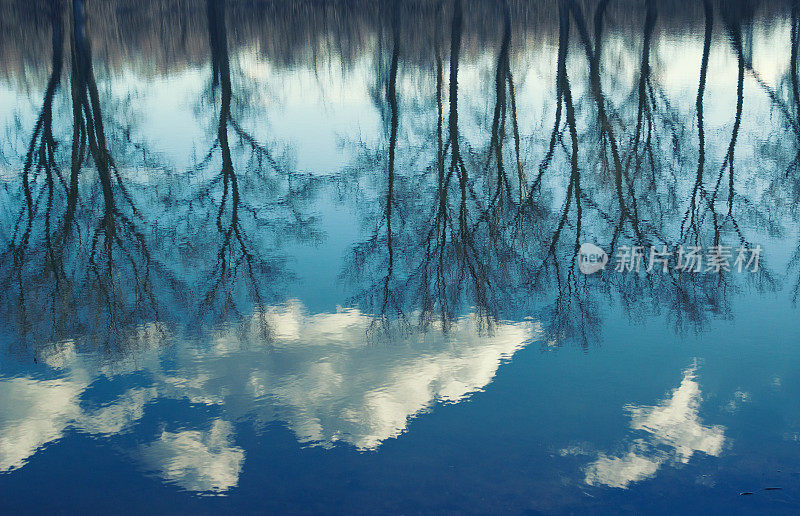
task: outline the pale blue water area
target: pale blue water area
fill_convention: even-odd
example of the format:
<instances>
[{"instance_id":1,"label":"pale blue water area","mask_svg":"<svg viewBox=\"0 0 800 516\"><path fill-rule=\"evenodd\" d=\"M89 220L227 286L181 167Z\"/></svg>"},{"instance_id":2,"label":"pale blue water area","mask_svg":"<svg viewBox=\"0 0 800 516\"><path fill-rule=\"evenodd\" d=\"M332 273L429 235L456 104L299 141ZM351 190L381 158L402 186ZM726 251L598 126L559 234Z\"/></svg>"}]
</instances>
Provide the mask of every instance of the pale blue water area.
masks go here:
<instances>
[{"instance_id":1,"label":"pale blue water area","mask_svg":"<svg viewBox=\"0 0 800 516\"><path fill-rule=\"evenodd\" d=\"M0 512L6 513L499 513L796 513L800 508L800 361L798 200L800 196L800 12L791 2L505 1L352 2L7 0L0 5ZM602 271L584 275L579 250L583 243L597 244L610 260ZM694 246L702 251L699 272L681 269L677 258ZM633 245L643 252L639 273L617 267ZM726 252L722 271L709 266L715 245ZM649 258L667 246L667 272Z\"/></svg>"}]
</instances>

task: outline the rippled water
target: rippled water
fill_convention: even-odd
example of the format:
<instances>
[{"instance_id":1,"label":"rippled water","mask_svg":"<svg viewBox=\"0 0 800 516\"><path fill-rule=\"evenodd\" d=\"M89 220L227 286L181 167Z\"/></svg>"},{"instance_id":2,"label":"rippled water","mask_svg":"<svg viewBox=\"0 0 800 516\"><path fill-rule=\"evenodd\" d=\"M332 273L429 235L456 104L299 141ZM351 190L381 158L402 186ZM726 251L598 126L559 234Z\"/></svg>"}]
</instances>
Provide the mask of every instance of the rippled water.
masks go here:
<instances>
[{"instance_id":1,"label":"rippled water","mask_svg":"<svg viewBox=\"0 0 800 516\"><path fill-rule=\"evenodd\" d=\"M346 1L6 0L0 7L0 496L7 511L330 512L796 512L800 507L800 361L798 201L800 197L800 11L789 2L521 1ZM601 271L586 275L584 243L609 260ZM686 262L693 248L702 262Z\"/></svg>"}]
</instances>

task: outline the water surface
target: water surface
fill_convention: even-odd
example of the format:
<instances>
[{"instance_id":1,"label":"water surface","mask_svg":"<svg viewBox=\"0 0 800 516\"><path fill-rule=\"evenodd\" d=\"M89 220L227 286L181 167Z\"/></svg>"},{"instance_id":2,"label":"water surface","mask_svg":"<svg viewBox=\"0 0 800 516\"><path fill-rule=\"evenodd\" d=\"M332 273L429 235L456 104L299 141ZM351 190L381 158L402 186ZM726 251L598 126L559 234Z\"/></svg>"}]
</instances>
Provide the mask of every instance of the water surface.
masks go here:
<instances>
[{"instance_id":1,"label":"water surface","mask_svg":"<svg viewBox=\"0 0 800 516\"><path fill-rule=\"evenodd\" d=\"M800 506L800 328L796 303L800 282L797 202L800 195L800 12L787 2L519 1L324 2L7 0L0 9L0 495L10 512L60 511L279 512L656 512L717 511L794 513ZM610 258L604 270L587 276L578 267L582 243L597 244ZM633 248L643 253L638 273L619 264ZM651 263L650 248L668 254L667 268ZM694 247L703 261L688 268L682 259ZM726 266L713 267L713 248Z\"/></svg>"}]
</instances>

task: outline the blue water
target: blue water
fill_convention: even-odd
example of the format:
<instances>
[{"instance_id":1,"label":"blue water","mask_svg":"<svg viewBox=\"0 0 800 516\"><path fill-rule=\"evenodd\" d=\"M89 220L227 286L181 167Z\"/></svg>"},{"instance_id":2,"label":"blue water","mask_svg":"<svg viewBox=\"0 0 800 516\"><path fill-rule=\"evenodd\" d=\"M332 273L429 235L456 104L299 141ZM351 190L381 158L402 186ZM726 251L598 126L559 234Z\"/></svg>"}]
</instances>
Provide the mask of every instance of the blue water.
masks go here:
<instances>
[{"instance_id":1,"label":"blue water","mask_svg":"<svg viewBox=\"0 0 800 516\"><path fill-rule=\"evenodd\" d=\"M8 0L0 12L0 250L0 513L54 512L511 513L796 513L800 505L800 323L797 318L798 238L798 11L781 3L556 2L539 8L523 2L250 2L211 0L195 4ZM602 272L581 273L578 248L596 243L609 257ZM699 273L679 269L676 255L695 245L704 251ZM641 245L644 264L638 272L619 270L620 252ZM646 270L651 246L670 253L669 271ZM711 247L725 247L728 269L708 270ZM758 265L735 263L740 247L746 255L760 248Z\"/></svg>"}]
</instances>

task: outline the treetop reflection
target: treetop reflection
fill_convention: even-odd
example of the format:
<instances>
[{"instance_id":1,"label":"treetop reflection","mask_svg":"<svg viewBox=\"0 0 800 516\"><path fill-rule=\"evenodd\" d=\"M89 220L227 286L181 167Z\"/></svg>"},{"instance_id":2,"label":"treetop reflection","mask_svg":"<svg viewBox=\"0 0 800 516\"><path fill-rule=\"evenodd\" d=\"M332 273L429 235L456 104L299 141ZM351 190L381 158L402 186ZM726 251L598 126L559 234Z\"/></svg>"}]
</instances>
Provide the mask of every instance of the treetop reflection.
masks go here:
<instances>
[{"instance_id":1,"label":"treetop reflection","mask_svg":"<svg viewBox=\"0 0 800 516\"><path fill-rule=\"evenodd\" d=\"M142 324L201 327L232 323L295 296L304 276L293 267L296 250L316 245L324 255L331 239L324 204L333 202L350 207L359 235L344 256L328 254L331 267L338 267L342 303L375 317L370 332L439 328L445 332L466 313L474 313L481 330L491 333L501 320L539 319L552 341L590 345L599 334L604 308L611 300L632 313L669 313L677 329L701 329L709 317L729 314L731 298L742 288L775 289L786 270L766 252L759 274L744 279L724 274L687 275L670 269L663 275L581 275L577 269L577 251L583 241L597 242L612 257L621 246L729 245L753 247L795 225L795 212L764 201L764 194L794 207L798 143L797 9L790 11L788 28L779 22L780 7L767 2L757 12L743 2L725 10L706 0L690 23L700 23L702 38L691 44L679 71L664 60L671 27L680 21L673 7L652 1L631 2L627 25L618 25L615 2L559 1L548 14L551 44L532 48L516 1L495 1L480 24L462 0L415 5L395 1L374 12L351 51L308 40L313 59L259 71L252 64L273 62L240 38L240 6L234 1L207 0L204 9L207 55L186 57L208 73L185 106L162 106L166 120L189 108L199 130L189 138L194 158L170 159L160 142L147 138L147 128L159 123L158 113L140 111L130 86L96 58L90 40L103 32L104 13L87 8L83 1L37 3L48 18L51 44L48 76L35 113L18 112L2 150L5 159L2 279L6 339L25 351L73 339L111 350L125 350L129 333ZM340 147L326 172L304 169L304 157L315 154L315 136L286 137L286 125L275 112L294 107L291 83L308 69L325 75L325 60L346 56L352 61L345 74L362 83L362 96L350 101L356 112L383 127L378 137L324 129L326 99L343 79L320 75L317 136L334 139ZM754 29L756 23L787 37L788 55L761 68L765 45ZM735 97L723 95L720 63L735 60ZM7 8L22 20L29 14L18 5ZM757 121L771 115L780 122L768 128ZM270 343L273 329L264 323L262 338ZM475 50L476 37L487 49Z\"/></svg>"}]
</instances>

